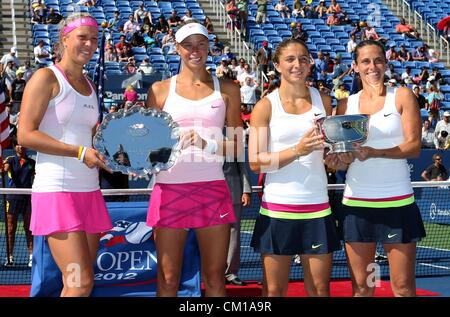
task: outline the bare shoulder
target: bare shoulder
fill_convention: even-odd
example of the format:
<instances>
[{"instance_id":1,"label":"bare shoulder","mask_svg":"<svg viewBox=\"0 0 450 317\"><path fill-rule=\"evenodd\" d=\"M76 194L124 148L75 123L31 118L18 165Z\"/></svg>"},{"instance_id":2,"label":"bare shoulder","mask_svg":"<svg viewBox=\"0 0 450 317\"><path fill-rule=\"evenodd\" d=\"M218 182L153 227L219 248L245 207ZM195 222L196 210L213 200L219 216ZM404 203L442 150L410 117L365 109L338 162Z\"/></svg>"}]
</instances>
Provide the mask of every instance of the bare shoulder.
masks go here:
<instances>
[{"instance_id":1,"label":"bare shoulder","mask_svg":"<svg viewBox=\"0 0 450 317\"><path fill-rule=\"evenodd\" d=\"M419 109L417 102L417 100L414 94L409 88L404 87L401 87L397 88L395 100L396 100L396 106L400 109Z\"/></svg>"},{"instance_id":2,"label":"bare shoulder","mask_svg":"<svg viewBox=\"0 0 450 317\"><path fill-rule=\"evenodd\" d=\"M27 86L27 91L31 89L40 92L44 94L47 93L54 97L58 94L59 88L58 81L53 71L47 68L42 68L37 70L30 79L26 86Z\"/></svg>"},{"instance_id":3,"label":"bare shoulder","mask_svg":"<svg viewBox=\"0 0 450 317\"><path fill-rule=\"evenodd\" d=\"M415 98L414 94L413 94L412 90L406 87L398 87L396 93L396 97L399 98ZM403 99L396 99L401 101Z\"/></svg>"},{"instance_id":4,"label":"bare shoulder","mask_svg":"<svg viewBox=\"0 0 450 317\"><path fill-rule=\"evenodd\" d=\"M147 107L151 108L155 108L161 110L163 107L166 99L169 93L170 85L170 79L166 79L166 80L156 82L151 85L148 90L147 103Z\"/></svg>"},{"instance_id":5,"label":"bare shoulder","mask_svg":"<svg viewBox=\"0 0 450 317\"><path fill-rule=\"evenodd\" d=\"M259 100L254 107L251 114L251 126L257 127L268 126L269 122L271 118L272 106L270 101L268 98L264 98L260 100Z\"/></svg>"},{"instance_id":6,"label":"bare shoulder","mask_svg":"<svg viewBox=\"0 0 450 317\"><path fill-rule=\"evenodd\" d=\"M239 84L236 83L230 79L219 79L221 90L221 92L229 96L233 96L235 94L239 94L240 92L240 88Z\"/></svg>"}]
</instances>

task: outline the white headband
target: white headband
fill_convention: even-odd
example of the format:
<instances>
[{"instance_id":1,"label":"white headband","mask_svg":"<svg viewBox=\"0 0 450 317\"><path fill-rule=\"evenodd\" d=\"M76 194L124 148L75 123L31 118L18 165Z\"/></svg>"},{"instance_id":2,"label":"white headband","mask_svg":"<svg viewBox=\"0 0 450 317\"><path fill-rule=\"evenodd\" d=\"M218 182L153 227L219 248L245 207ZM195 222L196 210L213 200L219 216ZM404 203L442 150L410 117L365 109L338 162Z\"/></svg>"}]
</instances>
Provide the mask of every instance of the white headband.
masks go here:
<instances>
[{"instance_id":1,"label":"white headband","mask_svg":"<svg viewBox=\"0 0 450 317\"><path fill-rule=\"evenodd\" d=\"M175 38L177 43L180 43L189 36L191 35L198 34L202 35L208 38L208 32L206 28L202 25L198 23L188 23L177 30L175 34Z\"/></svg>"}]
</instances>

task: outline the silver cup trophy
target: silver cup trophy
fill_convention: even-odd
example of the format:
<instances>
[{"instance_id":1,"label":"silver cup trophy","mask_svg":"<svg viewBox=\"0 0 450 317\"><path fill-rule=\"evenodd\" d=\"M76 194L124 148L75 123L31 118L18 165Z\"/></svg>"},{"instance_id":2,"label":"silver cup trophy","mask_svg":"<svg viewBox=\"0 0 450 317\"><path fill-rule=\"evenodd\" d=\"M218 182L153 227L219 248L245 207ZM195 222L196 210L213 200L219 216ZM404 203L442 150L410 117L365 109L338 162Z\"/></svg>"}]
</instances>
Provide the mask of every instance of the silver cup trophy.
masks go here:
<instances>
[{"instance_id":1,"label":"silver cup trophy","mask_svg":"<svg viewBox=\"0 0 450 317\"><path fill-rule=\"evenodd\" d=\"M325 117L318 120L316 122L317 127L324 137L326 147L330 148L329 154L355 151L354 144L362 144L367 140L369 116L361 114L356 114L354 115L341 115Z\"/></svg>"}]
</instances>

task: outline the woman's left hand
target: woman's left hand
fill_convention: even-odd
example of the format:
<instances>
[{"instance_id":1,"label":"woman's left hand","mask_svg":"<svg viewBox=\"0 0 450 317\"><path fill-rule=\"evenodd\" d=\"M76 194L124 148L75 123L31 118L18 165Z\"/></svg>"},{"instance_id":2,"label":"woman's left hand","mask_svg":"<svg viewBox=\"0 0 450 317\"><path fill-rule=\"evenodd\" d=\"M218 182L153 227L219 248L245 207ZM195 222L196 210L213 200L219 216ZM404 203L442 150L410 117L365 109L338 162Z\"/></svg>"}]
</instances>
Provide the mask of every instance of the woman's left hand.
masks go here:
<instances>
[{"instance_id":1,"label":"woman's left hand","mask_svg":"<svg viewBox=\"0 0 450 317\"><path fill-rule=\"evenodd\" d=\"M358 144L354 146L354 147L356 151L353 152L354 155L358 160L363 161L371 157L373 157L373 155L372 155L374 150L372 147L362 146Z\"/></svg>"},{"instance_id":2,"label":"woman's left hand","mask_svg":"<svg viewBox=\"0 0 450 317\"><path fill-rule=\"evenodd\" d=\"M184 132L183 132L180 139L181 146L182 150L192 145L202 149L205 147L206 143L195 130L189 130Z\"/></svg>"}]
</instances>

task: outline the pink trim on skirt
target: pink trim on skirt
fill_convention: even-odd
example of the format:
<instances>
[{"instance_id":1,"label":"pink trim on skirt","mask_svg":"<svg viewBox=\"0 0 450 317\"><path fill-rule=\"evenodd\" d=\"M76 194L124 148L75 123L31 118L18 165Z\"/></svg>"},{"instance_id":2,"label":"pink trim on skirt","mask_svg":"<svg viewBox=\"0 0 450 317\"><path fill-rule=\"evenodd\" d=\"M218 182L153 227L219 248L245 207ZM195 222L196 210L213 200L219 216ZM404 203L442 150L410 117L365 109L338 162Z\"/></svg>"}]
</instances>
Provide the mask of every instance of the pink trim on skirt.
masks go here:
<instances>
[{"instance_id":1,"label":"pink trim on skirt","mask_svg":"<svg viewBox=\"0 0 450 317\"><path fill-rule=\"evenodd\" d=\"M151 227L182 228L200 228L236 222L231 196L228 186L225 180L177 184L155 184L150 200L147 216L147 225Z\"/></svg>"},{"instance_id":2,"label":"pink trim on skirt","mask_svg":"<svg viewBox=\"0 0 450 317\"><path fill-rule=\"evenodd\" d=\"M34 235L41 236L45 236L61 232L84 231L91 234L108 231L113 227L102 195L100 190L90 192L33 192L31 197L32 211L30 229Z\"/></svg>"}]
</instances>

